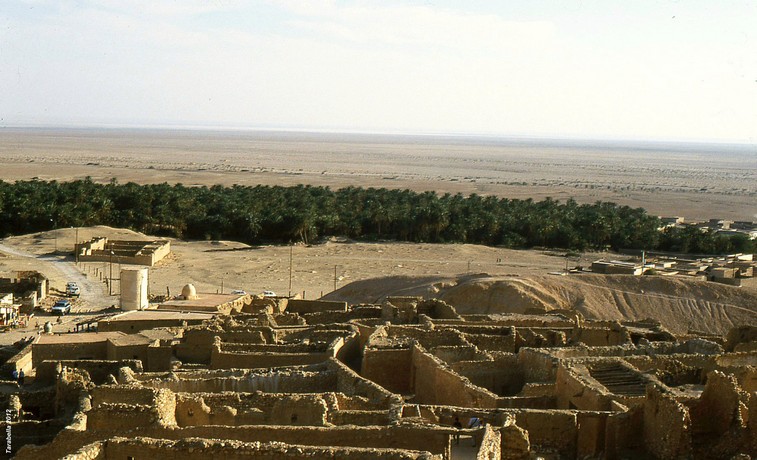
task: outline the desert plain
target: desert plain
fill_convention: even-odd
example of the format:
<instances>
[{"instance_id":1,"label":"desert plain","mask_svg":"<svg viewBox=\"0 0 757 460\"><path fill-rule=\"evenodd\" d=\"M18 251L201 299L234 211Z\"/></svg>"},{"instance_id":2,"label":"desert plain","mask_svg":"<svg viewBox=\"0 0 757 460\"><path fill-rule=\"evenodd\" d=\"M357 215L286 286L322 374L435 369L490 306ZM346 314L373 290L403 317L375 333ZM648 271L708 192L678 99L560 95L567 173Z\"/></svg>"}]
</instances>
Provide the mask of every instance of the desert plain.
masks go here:
<instances>
[{"instance_id":1,"label":"desert plain","mask_svg":"<svg viewBox=\"0 0 757 460\"><path fill-rule=\"evenodd\" d=\"M515 139L282 132L94 129L6 129L0 130L0 179L5 181L34 179L63 181L91 177L95 182L180 183L187 185L299 185L385 187L539 200L548 196L561 201L572 197L579 202L610 201L646 209L654 215L706 219L756 220L757 208L757 154L751 146L724 145L558 141ZM150 270L150 294L177 294L185 283L194 283L200 292L212 293L240 289L256 294L269 289L281 295L298 294L307 298L326 298L369 303L380 302L386 295L406 294L445 298L467 312L524 312L530 309L577 309L588 317L603 319L659 319L674 332L698 331L723 334L733 325L755 323L757 291L747 288L739 290L700 281L657 279L630 280L623 277L555 276L566 267L565 252L542 250L521 251L463 244L442 245L388 242L358 243L334 235L309 246L253 246L231 241L172 241L172 254ZM40 268L51 278L53 287L61 289L75 272L65 249L72 246L77 230L81 241L98 235L124 239L154 239L122 228L96 227L55 231L5 238L0 249L0 271ZM102 280L109 267L101 263L75 266L89 285L74 311L81 315L95 314L119 300L108 293ZM587 267L593 260L614 255L589 252L566 262ZM67 322L79 321L74 315Z\"/></svg>"},{"instance_id":2,"label":"desert plain","mask_svg":"<svg viewBox=\"0 0 757 460\"><path fill-rule=\"evenodd\" d=\"M451 136L420 136L216 130L148 129L96 129L0 128L0 180L70 180L91 177L95 182L180 183L187 185L320 185L336 189L347 186L380 187L467 194L473 193L511 198L539 200L548 197L562 201L572 198L583 204L602 200L647 209L650 214L700 220L714 218L751 221L757 219L757 146L744 144L686 144L641 142L561 140Z\"/></svg>"}]
</instances>

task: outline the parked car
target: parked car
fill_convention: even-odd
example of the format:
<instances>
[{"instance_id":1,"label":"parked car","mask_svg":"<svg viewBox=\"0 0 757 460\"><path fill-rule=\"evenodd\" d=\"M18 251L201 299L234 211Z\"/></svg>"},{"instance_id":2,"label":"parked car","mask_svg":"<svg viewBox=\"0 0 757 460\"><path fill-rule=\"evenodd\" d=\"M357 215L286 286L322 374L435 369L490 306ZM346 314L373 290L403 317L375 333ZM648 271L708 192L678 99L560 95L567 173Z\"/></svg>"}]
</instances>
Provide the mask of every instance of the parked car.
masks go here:
<instances>
[{"instance_id":1,"label":"parked car","mask_svg":"<svg viewBox=\"0 0 757 460\"><path fill-rule=\"evenodd\" d=\"M70 313L71 309L71 302L67 300L63 299L56 302L52 308L52 314L59 315L63 316Z\"/></svg>"},{"instance_id":2,"label":"parked car","mask_svg":"<svg viewBox=\"0 0 757 460\"><path fill-rule=\"evenodd\" d=\"M262 292L263 297L276 297L276 296L275 292L268 290L266 290Z\"/></svg>"},{"instance_id":3,"label":"parked car","mask_svg":"<svg viewBox=\"0 0 757 460\"><path fill-rule=\"evenodd\" d=\"M66 286L66 294L71 297L79 297L80 295L80 289L76 282L68 282Z\"/></svg>"},{"instance_id":4,"label":"parked car","mask_svg":"<svg viewBox=\"0 0 757 460\"><path fill-rule=\"evenodd\" d=\"M233 295L245 295L247 294L246 291L239 289L235 289L237 290L232 290L231 293Z\"/></svg>"}]
</instances>

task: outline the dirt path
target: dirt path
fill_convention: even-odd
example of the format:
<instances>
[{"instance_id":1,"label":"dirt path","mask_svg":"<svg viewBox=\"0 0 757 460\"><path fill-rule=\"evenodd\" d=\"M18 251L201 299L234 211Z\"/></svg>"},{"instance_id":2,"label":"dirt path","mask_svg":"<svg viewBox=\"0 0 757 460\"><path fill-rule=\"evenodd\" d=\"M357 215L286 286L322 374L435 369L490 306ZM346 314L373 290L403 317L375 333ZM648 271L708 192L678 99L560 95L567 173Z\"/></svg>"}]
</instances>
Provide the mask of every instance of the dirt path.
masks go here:
<instances>
[{"instance_id":1,"label":"dirt path","mask_svg":"<svg viewBox=\"0 0 757 460\"><path fill-rule=\"evenodd\" d=\"M0 243L0 251L13 256L35 259L40 262L48 264L61 275L63 279L75 282L80 286L81 291L81 295L76 305L79 310L83 307L91 308L107 306L111 300L107 294L104 284L97 281L91 280L76 267L75 263L65 257L47 254L43 255L37 255Z\"/></svg>"},{"instance_id":2,"label":"dirt path","mask_svg":"<svg viewBox=\"0 0 757 460\"><path fill-rule=\"evenodd\" d=\"M11 266L16 268L37 270L45 274L51 281L51 289L61 289L66 281L75 281L81 288L81 297L73 302L71 314L63 317L54 316L46 311L35 311L35 315L26 328L13 330L0 334L0 345L11 344L23 338L35 336L44 323L50 321L53 325L53 332L68 332L78 322L111 305L115 301L108 294L104 284L98 281L88 278L86 274L82 273L71 259L61 255L51 254L35 254L5 243L0 243L0 252L16 260L8 261ZM56 295L54 290L51 294Z\"/></svg>"}]
</instances>

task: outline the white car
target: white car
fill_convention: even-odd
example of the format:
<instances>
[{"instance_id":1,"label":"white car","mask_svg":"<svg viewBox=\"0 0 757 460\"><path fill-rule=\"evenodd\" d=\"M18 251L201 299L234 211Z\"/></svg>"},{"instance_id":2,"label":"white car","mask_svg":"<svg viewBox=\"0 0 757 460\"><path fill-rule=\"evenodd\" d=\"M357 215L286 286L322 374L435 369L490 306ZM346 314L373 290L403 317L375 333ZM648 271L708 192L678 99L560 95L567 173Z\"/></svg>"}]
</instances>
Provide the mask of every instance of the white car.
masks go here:
<instances>
[{"instance_id":1,"label":"white car","mask_svg":"<svg viewBox=\"0 0 757 460\"><path fill-rule=\"evenodd\" d=\"M263 297L276 297L276 296L275 292L268 290L264 291L262 292Z\"/></svg>"},{"instance_id":2,"label":"white car","mask_svg":"<svg viewBox=\"0 0 757 460\"><path fill-rule=\"evenodd\" d=\"M245 295L247 294L246 291L238 289L234 290L232 290L231 293L233 295Z\"/></svg>"},{"instance_id":3,"label":"white car","mask_svg":"<svg viewBox=\"0 0 757 460\"><path fill-rule=\"evenodd\" d=\"M66 286L66 294L71 297L79 297L80 295L80 289L76 282L68 282Z\"/></svg>"}]
</instances>

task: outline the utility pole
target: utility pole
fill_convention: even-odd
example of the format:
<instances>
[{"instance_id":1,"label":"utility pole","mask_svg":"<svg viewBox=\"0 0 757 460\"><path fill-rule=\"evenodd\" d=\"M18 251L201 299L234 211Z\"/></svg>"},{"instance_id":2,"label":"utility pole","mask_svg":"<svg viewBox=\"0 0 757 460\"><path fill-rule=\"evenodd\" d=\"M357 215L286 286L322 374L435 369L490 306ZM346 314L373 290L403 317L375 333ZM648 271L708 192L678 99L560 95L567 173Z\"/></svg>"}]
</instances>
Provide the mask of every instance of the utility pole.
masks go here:
<instances>
[{"instance_id":1,"label":"utility pole","mask_svg":"<svg viewBox=\"0 0 757 460\"><path fill-rule=\"evenodd\" d=\"M110 251L110 269L109 284L108 282L109 288L109 295L112 296L112 289L113 275L112 271L113 267L113 256L114 254L112 248Z\"/></svg>"},{"instance_id":2,"label":"utility pole","mask_svg":"<svg viewBox=\"0 0 757 460\"><path fill-rule=\"evenodd\" d=\"M646 260L646 251L642 249L641 271L642 276L643 275L645 270Z\"/></svg>"},{"instance_id":3,"label":"utility pole","mask_svg":"<svg viewBox=\"0 0 757 460\"><path fill-rule=\"evenodd\" d=\"M337 288L337 265L335 265L334 268L334 292Z\"/></svg>"},{"instance_id":4,"label":"utility pole","mask_svg":"<svg viewBox=\"0 0 757 460\"><path fill-rule=\"evenodd\" d=\"M289 288L288 297L291 297L292 287L292 276L293 256L293 246L290 241L290 248L289 269Z\"/></svg>"},{"instance_id":5,"label":"utility pole","mask_svg":"<svg viewBox=\"0 0 757 460\"><path fill-rule=\"evenodd\" d=\"M79 237L78 238L79 233L79 229L80 228L76 227L75 234L74 253L75 251L75 262L78 263L79 259L79 253L78 249Z\"/></svg>"}]
</instances>

